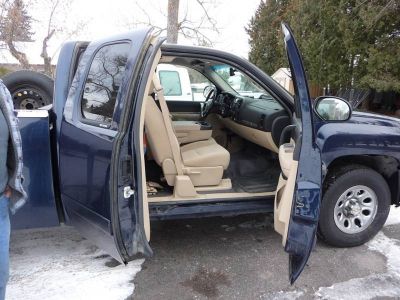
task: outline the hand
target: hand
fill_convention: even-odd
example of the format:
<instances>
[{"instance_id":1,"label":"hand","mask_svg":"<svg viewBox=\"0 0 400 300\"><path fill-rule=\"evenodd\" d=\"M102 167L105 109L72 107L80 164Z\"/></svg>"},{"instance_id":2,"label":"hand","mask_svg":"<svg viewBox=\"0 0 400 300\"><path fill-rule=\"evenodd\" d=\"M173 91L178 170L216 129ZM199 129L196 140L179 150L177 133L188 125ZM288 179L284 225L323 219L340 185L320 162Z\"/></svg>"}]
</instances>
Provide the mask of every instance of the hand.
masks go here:
<instances>
[{"instance_id":1,"label":"hand","mask_svg":"<svg viewBox=\"0 0 400 300\"><path fill-rule=\"evenodd\" d=\"M4 192L4 196L6 196L8 198L12 197L11 196L11 188L8 186L7 185Z\"/></svg>"}]
</instances>

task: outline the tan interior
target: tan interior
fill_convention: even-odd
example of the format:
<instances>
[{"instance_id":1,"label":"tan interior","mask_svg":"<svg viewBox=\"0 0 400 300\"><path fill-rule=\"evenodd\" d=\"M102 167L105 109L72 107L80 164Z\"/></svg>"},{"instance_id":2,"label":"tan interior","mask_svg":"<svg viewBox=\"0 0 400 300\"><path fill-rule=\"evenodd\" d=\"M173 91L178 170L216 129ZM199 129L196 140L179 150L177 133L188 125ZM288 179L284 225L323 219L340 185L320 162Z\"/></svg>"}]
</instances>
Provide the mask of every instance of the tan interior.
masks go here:
<instances>
[{"instance_id":1,"label":"tan interior","mask_svg":"<svg viewBox=\"0 0 400 300\"><path fill-rule=\"evenodd\" d=\"M218 199L251 199L255 197L265 197L275 195L274 220L275 230L282 235L282 244L285 246L293 199L293 194L297 172L297 161L293 160L294 143L282 145L279 150L273 141L271 133L265 132L238 124L230 119L213 114L208 117L207 121L212 120L213 130L200 130L201 125L187 117L185 121L176 121L172 122L158 78L154 76L148 80L140 124L141 132L141 141L143 141L143 133L145 131L149 150L153 159L161 168L167 184L173 187L173 194L148 197L147 193L143 193L143 201L146 238L150 240L150 227L148 202L154 203L183 200L188 201L200 201ZM254 143L279 154L279 160L282 171L276 191L255 193L243 192L232 192L232 181L228 178L223 178L224 171L228 168L230 161L230 151L235 154L235 150L240 149L242 145L232 142L233 138L229 135L229 144L225 128ZM161 56L160 50L152 66L152 73L155 74L155 70ZM155 90L161 109L158 107L157 103L151 95ZM142 165L145 166L143 147L141 147L141 152ZM142 168L142 178L146 178L146 169ZM143 179L143 191L146 191L146 181ZM227 145L226 149L219 144ZM218 139L219 145L214 139Z\"/></svg>"},{"instance_id":2,"label":"tan interior","mask_svg":"<svg viewBox=\"0 0 400 300\"><path fill-rule=\"evenodd\" d=\"M288 144L280 145L279 152L279 159L282 170L275 195L274 210L274 227L277 232L282 235L282 243L284 247L286 243L288 229L292 207L295 184L297 174L298 162L293 159L294 144Z\"/></svg>"},{"instance_id":3,"label":"tan interior","mask_svg":"<svg viewBox=\"0 0 400 300\"><path fill-rule=\"evenodd\" d=\"M279 161L281 168L282 173L284 177L284 178L288 178L290 174L290 170L292 169L293 159L294 143L289 143L281 146L279 150Z\"/></svg>"},{"instance_id":4,"label":"tan interior","mask_svg":"<svg viewBox=\"0 0 400 300\"><path fill-rule=\"evenodd\" d=\"M177 138L179 143L184 144L196 142L210 139L212 135L212 130L201 130L201 124L196 121L173 121L173 127Z\"/></svg>"},{"instance_id":5,"label":"tan interior","mask_svg":"<svg viewBox=\"0 0 400 300\"><path fill-rule=\"evenodd\" d=\"M228 118L222 118L221 116L221 120L225 126L235 133L252 142L270 150L278 154L278 149L273 140L271 133L259 130L236 123L232 119Z\"/></svg>"},{"instance_id":6,"label":"tan interior","mask_svg":"<svg viewBox=\"0 0 400 300\"><path fill-rule=\"evenodd\" d=\"M230 155L228 151L216 143L214 139L210 138L206 140L194 142L180 147L180 145L173 128L169 112L163 94L162 88L158 81L157 76L154 76L153 81L161 107L161 111L152 97L148 96L146 102L145 125L146 135L151 152L156 162L162 169L168 185L175 186L175 193L186 196L195 195L195 191L194 187L201 186L215 186L221 183L223 172L229 165Z\"/></svg>"},{"instance_id":7,"label":"tan interior","mask_svg":"<svg viewBox=\"0 0 400 300\"><path fill-rule=\"evenodd\" d=\"M148 241L150 241L151 233L150 227L149 204L147 193L148 192L144 192L142 196L143 202L143 223L146 237ZM140 145L139 149L141 162L141 166L145 166L145 157L143 149L144 149L143 140L144 142L144 125L146 110L146 105L142 105L140 117L139 129L140 135ZM161 57L161 50L158 50L154 60L151 67L150 74L154 73L159 62ZM151 90L152 82L151 80L148 80L146 84L145 91L144 95L148 95ZM142 180L142 191L146 191L147 189L146 181L147 180ZM143 167L141 171L141 175L143 179L147 178L146 177L146 169ZM153 46L157 41L157 37L152 40ZM145 103L145 99L143 99L143 103Z\"/></svg>"}]
</instances>

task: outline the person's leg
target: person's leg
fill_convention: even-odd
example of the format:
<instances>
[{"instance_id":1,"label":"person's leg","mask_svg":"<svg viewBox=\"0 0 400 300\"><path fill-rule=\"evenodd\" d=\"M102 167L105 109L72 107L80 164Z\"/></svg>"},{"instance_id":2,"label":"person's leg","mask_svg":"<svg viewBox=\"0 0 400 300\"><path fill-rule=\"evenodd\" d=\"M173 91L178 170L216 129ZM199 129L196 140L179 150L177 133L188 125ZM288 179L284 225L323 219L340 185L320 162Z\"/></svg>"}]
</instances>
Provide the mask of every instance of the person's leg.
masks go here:
<instances>
[{"instance_id":1,"label":"person's leg","mask_svg":"<svg viewBox=\"0 0 400 300\"><path fill-rule=\"evenodd\" d=\"M9 247L10 231L9 208L9 199L1 195L0 198L0 300L4 300L5 296L7 281L8 283L9 271Z\"/></svg>"}]
</instances>

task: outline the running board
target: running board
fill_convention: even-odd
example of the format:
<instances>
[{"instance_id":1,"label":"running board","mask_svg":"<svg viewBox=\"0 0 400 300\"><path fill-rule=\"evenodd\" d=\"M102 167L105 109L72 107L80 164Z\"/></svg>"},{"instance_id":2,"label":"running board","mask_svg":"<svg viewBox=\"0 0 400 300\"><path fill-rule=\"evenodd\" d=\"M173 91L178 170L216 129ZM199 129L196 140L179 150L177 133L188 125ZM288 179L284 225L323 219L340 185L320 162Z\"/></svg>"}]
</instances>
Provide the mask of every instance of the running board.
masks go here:
<instances>
[{"instance_id":1,"label":"running board","mask_svg":"<svg viewBox=\"0 0 400 300\"><path fill-rule=\"evenodd\" d=\"M269 197L260 197L259 199L249 200L243 200L225 201L194 203L193 202L160 204L149 203L150 216L151 220L169 220L176 219L197 218L204 217L227 216L233 216L245 214L264 213L271 213L274 209L274 196Z\"/></svg>"}]
</instances>

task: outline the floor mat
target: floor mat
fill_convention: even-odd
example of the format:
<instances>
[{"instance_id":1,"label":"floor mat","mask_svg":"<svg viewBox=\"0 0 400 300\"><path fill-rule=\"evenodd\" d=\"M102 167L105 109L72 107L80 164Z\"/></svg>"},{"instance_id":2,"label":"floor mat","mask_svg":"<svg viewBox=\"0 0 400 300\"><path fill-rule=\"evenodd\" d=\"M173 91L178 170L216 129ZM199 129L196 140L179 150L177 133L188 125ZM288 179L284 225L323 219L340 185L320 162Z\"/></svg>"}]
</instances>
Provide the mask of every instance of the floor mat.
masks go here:
<instances>
[{"instance_id":1,"label":"floor mat","mask_svg":"<svg viewBox=\"0 0 400 300\"><path fill-rule=\"evenodd\" d=\"M237 192L245 192L254 193L275 191L277 186L280 172L280 167L278 159L276 155L265 149L255 145L248 145L245 149L239 152L231 154L231 159L230 164L226 172L226 176L232 180L233 189Z\"/></svg>"},{"instance_id":2,"label":"floor mat","mask_svg":"<svg viewBox=\"0 0 400 300\"><path fill-rule=\"evenodd\" d=\"M267 192L271 192L275 191L278 183L279 175L275 176L271 176L270 174L263 174L262 176L252 177L238 177L233 179L233 185L235 188L239 188L245 192L254 193Z\"/></svg>"}]
</instances>

